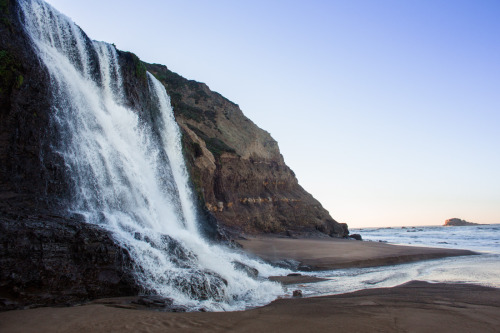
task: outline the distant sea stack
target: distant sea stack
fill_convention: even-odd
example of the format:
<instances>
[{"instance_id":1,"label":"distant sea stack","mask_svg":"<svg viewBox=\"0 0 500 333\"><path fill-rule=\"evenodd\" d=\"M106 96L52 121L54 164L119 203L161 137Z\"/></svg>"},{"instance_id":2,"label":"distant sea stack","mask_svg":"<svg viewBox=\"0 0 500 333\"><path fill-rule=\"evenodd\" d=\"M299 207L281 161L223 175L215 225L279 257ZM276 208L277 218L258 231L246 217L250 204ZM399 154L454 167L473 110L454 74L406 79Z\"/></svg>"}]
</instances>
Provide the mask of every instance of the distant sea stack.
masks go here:
<instances>
[{"instance_id":1,"label":"distant sea stack","mask_svg":"<svg viewBox=\"0 0 500 333\"><path fill-rule=\"evenodd\" d=\"M470 222L457 218L452 218L445 221L444 226L465 226L478 225L480 224Z\"/></svg>"}]
</instances>

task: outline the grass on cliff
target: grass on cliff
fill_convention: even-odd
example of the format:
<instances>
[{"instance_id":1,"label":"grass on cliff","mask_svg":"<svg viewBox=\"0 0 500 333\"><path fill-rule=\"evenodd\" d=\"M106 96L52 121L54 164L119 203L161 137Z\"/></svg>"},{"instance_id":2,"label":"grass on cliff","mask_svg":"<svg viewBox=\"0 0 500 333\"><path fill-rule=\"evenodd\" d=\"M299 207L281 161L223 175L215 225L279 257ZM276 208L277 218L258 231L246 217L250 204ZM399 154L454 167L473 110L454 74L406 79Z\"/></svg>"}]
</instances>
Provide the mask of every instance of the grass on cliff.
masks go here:
<instances>
[{"instance_id":1,"label":"grass on cliff","mask_svg":"<svg viewBox=\"0 0 500 333\"><path fill-rule=\"evenodd\" d=\"M13 55L6 50L0 50L0 94L8 93L13 88L19 89L22 85L24 81L24 77L21 73L22 67L19 61L17 61Z\"/></svg>"},{"instance_id":2,"label":"grass on cliff","mask_svg":"<svg viewBox=\"0 0 500 333\"><path fill-rule=\"evenodd\" d=\"M1 17L0 22L9 27L11 26L11 22L8 16L10 12L9 8L10 6L9 1L7 0L0 0L0 13Z\"/></svg>"},{"instance_id":3,"label":"grass on cliff","mask_svg":"<svg viewBox=\"0 0 500 333\"><path fill-rule=\"evenodd\" d=\"M132 58L134 64L135 74L136 77L144 81L147 79L147 71L146 67L142 61L140 60L138 56L131 52L127 52Z\"/></svg>"},{"instance_id":4,"label":"grass on cliff","mask_svg":"<svg viewBox=\"0 0 500 333\"><path fill-rule=\"evenodd\" d=\"M157 64L147 64L146 62L145 66L165 87L171 99L171 103L175 113L181 115L186 118L200 123L204 123L208 125L216 123L216 112L212 110L207 110L197 105L203 101L206 101L210 99L209 95L203 88L203 84L192 80L188 80L178 74L171 71L165 66ZM194 100L194 104L190 100Z\"/></svg>"},{"instance_id":5,"label":"grass on cliff","mask_svg":"<svg viewBox=\"0 0 500 333\"><path fill-rule=\"evenodd\" d=\"M226 143L219 139L215 137L209 137L203 132L197 128L193 126L188 124L188 127L200 138L205 141L206 146L209 151L218 159L224 152L231 153L235 154L236 152L233 148L229 147Z\"/></svg>"}]
</instances>

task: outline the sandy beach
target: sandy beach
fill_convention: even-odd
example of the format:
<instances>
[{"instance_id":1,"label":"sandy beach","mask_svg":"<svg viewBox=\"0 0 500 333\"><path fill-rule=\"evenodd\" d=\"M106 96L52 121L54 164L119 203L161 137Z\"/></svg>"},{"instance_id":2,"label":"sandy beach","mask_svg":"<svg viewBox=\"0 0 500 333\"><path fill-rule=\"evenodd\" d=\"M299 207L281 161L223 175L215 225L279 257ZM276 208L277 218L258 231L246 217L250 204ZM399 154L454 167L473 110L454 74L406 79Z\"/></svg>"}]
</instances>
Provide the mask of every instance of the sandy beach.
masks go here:
<instances>
[{"instance_id":1,"label":"sandy beach","mask_svg":"<svg viewBox=\"0 0 500 333\"><path fill-rule=\"evenodd\" d=\"M268 261L274 262L289 259L299 261L302 266L307 266L312 270L328 270L342 268L382 266L454 256L472 255L477 253L467 250L406 246L402 246L375 242L370 242L340 239L303 239L260 237L237 240L244 250Z\"/></svg>"},{"instance_id":2,"label":"sandy beach","mask_svg":"<svg viewBox=\"0 0 500 333\"><path fill-rule=\"evenodd\" d=\"M248 311L207 313L166 313L148 310L131 310L110 305L96 304L65 308L41 308L0 313L0 332L9 332L185 332L361 332L497 332L500 325L500 290L473 285L431 284L423 282L412 282L397 287L365 290L343 295L309 298L279 299L266 306Z\"/></svg>"},{"instance_id":3,"label":"sandy beach","mask_svg":"<svg viewBox=\"0 0 500 333\"><path fill-rule=\"evenodd\" d=\"M340 295L305 298L287 298L279 299L266 306L245 311L208 313L204 312L177 313L156 311L135 306L126 298L94 301L82 306L17 310L0 313L0 332L213 332L261 332L266 330L273 332L497 332L500 325L500 289L466 284L434 284L418 281L413 281L403 285L391 288L369 289ZM265 238L254 238L240 242L244 249L267 260L294 259L316 270L337 268L374 266L451 256L474 254L470 251L400 246L379 243L339 240ZM273 279L284 283L313 283L321 280L306 276L292 276Z\"/></svg>"}]
</instances>

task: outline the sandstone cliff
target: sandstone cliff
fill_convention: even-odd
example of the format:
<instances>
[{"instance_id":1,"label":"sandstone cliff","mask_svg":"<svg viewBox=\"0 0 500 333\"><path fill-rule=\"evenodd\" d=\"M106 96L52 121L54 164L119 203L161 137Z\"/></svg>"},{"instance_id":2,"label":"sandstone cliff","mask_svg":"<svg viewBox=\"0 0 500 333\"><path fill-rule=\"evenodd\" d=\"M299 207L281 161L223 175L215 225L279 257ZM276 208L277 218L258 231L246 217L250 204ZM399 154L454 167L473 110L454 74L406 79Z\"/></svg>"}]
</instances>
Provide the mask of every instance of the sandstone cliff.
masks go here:
<instances>
[{"instance_id":1,"label":"sandstone cliff","mask_svg":"<svg viewBox=\"0 0 500 333\"><path fill-rule=\"evenodd\" d=\"M140 289L133 277L130 259L126 250L116 245L111 234L100 227L84 223L82 218L68 213L73 194L73 186L67 167L56 149L65 142L51 120L52 97L49 74L39 59L23 27L17 0L0 1L0 310L25 306L74 303L96 297L133 295ZM284 163L276 143L267 132L261 130L242 114L237 105L209 90L206 85L184 79L163 66L143 64L133 53L118 51L118 59L121 65L127 104L136 111L140 118L155 129L159 110L150 104L146 67L162 81L171 97L177 120L182 129L185 155L203 215L201 220L206 233L217 238L219 224L236 236L243 232L261 233L265 232L314 233L339 237L347 235L347 226L336 223L314 198L300 187L293 173Z\"/></svg>"},{"instance_id":2,"label":"sandstone cliff","mask_svg":"<svg viewBox=\"0 0 500 333\"><path fill-rule=\"evenodd\" d=\"M336 223L322 205L300 186L292 170L285 164L277 143L268 133L258 127L244 115L238 106L217 93L210 90L205 84L186 79L158 64L146 64L147 69L163 83L169 93L176 118L183 131L185 152L193 182L199 198L203 202L205 207L225 228L237 233L241 232L256 233L281 233L310 235L322 233L334 237L343 237L348 235L347 225Z\"/></svg>"}]
</instances>

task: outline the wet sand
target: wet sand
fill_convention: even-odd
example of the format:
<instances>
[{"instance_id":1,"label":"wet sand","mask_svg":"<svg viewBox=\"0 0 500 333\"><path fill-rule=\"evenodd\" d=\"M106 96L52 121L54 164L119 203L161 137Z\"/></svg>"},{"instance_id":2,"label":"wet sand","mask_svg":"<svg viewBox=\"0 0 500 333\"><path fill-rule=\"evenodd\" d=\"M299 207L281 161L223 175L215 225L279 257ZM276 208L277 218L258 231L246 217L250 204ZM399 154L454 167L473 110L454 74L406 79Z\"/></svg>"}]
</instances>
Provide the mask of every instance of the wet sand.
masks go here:
<instances>
[{"instance_id":1,"label":"wet sand","mask_svg":"<svg viewBox=\"0 0 500 333\"><path fill-rule=\"evenodd\" d=\"M103 304L95 304L65 308L42 308L27 310L11 311L0 313L0 332L6 332L147 332L341 332L498 332L500 325L500 289L495 289L472 285L430 284L423 282L411 282L397 287L366 290L340 295L310 298L280 299L266 306L248 311L209 313L167 313L154 311L125 309Z\"/></svg>"},{"instance_id":2,"label":"wet sand","mask_svg":"<svg viewBox=\"0 0 500 333\"><path fill-rule=\"evenodd\" d=\"M390 265L453 256L472 255L477 253L467 250L404 246L381 243L340 239L303 239L260 237L237 241L245 250L267 261L275 262L287 259L297 260L303 266L311 270L326 270L355 267L368 267Z\"/></svg>"},{"instance_id":3,"label":"wet sand","mask_svg":"<svg viewBox=\"0 0 500 333\"><path fill-rule=\"evenodd\" d=\"M136 306L124 305L126 299L98 300L86 305L63 308L43 308L11 311L0 313L0 332L172 332L401 332L499 332L500 322L500 289L464 284L431 284L424 282L413 281L393 288L370 289L341 295L307 298L289 298L279 299L266 306L246 311L208 313L200 312L182 313L162 312L142 309ZM315 270L351 267L363 267L384 265L451 256L476 254L470 251L401 246L379 243L341 240L266 238L254 238L240 241L244 249L267 260L274 261L286 259L294 259ZM282 283L312 283L321 280L308 276L271 278Z\"/></svg>"}]
</instances>

